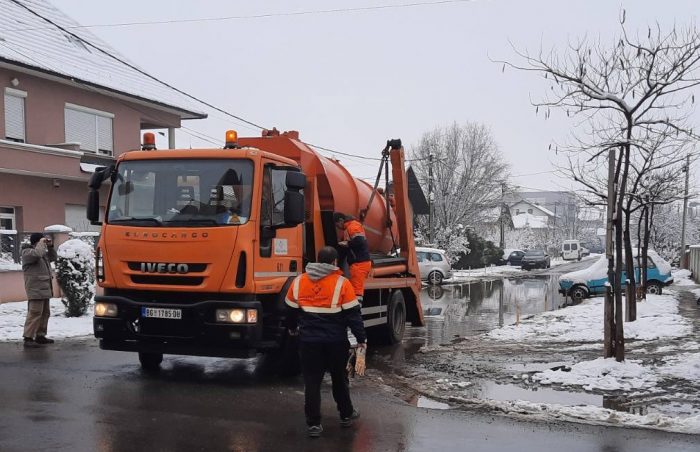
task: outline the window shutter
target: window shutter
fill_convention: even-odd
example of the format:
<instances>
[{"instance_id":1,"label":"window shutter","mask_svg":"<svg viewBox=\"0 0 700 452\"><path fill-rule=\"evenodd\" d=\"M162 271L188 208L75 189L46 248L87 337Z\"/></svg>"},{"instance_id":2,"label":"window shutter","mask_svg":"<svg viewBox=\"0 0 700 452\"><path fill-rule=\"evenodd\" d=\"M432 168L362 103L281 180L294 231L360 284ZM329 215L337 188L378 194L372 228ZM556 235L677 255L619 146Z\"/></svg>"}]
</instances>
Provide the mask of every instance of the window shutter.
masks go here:
<instances>
[{"instance_id":1,"label":"window shutter","mask_svg":"<svg viewBox=\"0 0 700 452\"><path fill-rule=\"evenodd\" d=\"M101 116L97 116L98 149L99 149L100 153L111 155L113 151L113 123L112 118L105 117Z\"/></svg>"},{"instance_id":2,"label":"window shutter","mask_svg":"<svg viewBox=\"0 0 700 452\"><path fill-rule=\"evenodd\" d=\"M80 149L86 151L97 152L97 142L96 115L69 108L65 108L65 134L67 142L75 142L80 143Z\"/></svg>"},{"instance_id":3,"label":"window shutter","mask_svg":"<svg viewBox=\"0 0 700 452\"><path fill-rule=\"evenodd\" d=\"M5 137L11 139L25 141L25 98L5 93L4 97L5 111Z\"/></svg>"}]
</instances>

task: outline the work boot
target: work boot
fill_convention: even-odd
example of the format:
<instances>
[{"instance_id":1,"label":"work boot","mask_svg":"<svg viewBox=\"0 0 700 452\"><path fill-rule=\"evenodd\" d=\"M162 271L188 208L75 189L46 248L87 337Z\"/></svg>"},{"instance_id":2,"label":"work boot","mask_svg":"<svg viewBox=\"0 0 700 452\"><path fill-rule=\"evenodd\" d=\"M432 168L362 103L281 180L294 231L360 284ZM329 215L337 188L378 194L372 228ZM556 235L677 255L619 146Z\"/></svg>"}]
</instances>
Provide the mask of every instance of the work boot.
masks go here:
<instances>
[{"instance_id":1,"label":"work boot","mask_svg":"<svg viewBox=\"0 0 700 452\"><path fill-rule=\"evenodd\" d=\"M318 425L312 426L308 426L307 429L307 434L309 437L314 438L320 437L322 432L323 432L323 428L320 424Z\"/></svg>"},{"instance_id":2,"label":"work boot","mask_svg":"<svg viewBox=\"0 0 700 452\"><path fill-rule=\"evenodd\" d=\"M23 343L25 347L34 348L41 346L32 338L30 337L23 337L24 341Z\"/></svg>"},{"instance_id":3,"label":"work boot","mask_svg":"<svg viewBox=\"0 0 700 452\"><path fill-rule=\"evenodd\" d=\"M38 344L53 344L55 341L44 336L37 336L36 340L34 341Z\"/></svg>"},{"instance_id":4,"label":"work boot","mask_svg":"<svg viewBox=\"0 0 700 452\"><path fill-rule=\"evenodd\" d=\"M360 414L358 410L354 409L352 413L349 417L341 417L340 424L341 427L346 428L351 427L353 423L354 420L359 418Z\"/></svg>"}]
</instances>

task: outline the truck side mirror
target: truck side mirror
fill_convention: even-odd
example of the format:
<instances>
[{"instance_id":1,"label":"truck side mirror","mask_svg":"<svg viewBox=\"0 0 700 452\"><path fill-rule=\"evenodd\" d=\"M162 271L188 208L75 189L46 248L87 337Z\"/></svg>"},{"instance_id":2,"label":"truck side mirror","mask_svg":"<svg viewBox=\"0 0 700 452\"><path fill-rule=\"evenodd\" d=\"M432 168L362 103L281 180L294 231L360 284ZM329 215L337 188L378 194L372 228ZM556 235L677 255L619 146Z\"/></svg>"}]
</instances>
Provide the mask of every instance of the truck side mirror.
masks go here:
<instances>
[{"instance_id":1,"label":"truck side mirror","mask_svg":"<svg viewBox=\"0 0 700 452\"><path fill-rule=\"evenodd\" d=\"M99 215L100 211L99 206L99 191L96 189L91 189L88 194L87 209L87 218L91 223L93 225L99 225L103 224L99 221Z\"/></svg>"},{"instance_id":2,"label":"truck side mirror","mask_svg":"<svg viewBox=\"0 0 700 452\"><path fill-rule=\"evenodd\" d=\"M286 226L295 226L304 222L305 220L305 216L304 195L301 193L293 191L288 191L285 193L284 206L284 221Z\"/></svg>"},{"instance_id":3,"label":"truck side mirror","mask_svg":"<svg viewBox=\"0 0 700 452\"><path fill-rule=\"evenodd\" d=\"M301 172L295 171L287 171L285 181L287 189L293 191L299 191L305 188L307 182L305 174Z\"/></svg>"}]
</instances>

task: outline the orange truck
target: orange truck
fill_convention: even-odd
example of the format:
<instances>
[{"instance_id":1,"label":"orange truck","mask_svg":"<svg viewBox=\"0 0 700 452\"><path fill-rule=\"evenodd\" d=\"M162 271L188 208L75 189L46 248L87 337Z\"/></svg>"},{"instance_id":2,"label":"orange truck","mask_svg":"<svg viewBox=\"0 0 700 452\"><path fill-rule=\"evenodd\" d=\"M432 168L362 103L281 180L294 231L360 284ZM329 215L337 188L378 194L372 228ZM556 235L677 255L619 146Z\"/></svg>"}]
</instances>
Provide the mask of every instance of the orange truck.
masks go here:
<instances>
[{"instance_id":1,"label":"orange truck","mask_svg":"<svg viewBox=\"0 0 700 452\"><path fill-rule=\"evenodd\" d=\"M264 130L261 137L238 138L235 131L228 131L224 149L155 150L154 134L145 133L142 149L121 154L114 165L96 170L89 184L88 220L103 227L96 254L97 279L104 292L95 298L94 332L102 349L138 352L143 369L158 370L164 354L228 357L251 357L261 352L272 356L282 372L295 368L296 351L285 327L285 295L292 281L324 245L336 246L340 232L333 223L334 210L363 218L374 267L367 281L362 313L370 338L394 344L402 339L407 321L422 327L423 317L419 296L420 279L415 250L403 151L400 140L390 140L381 154L387 180L393 179L385 191L353 177L338 161L325 158L301 141L297 131L281 132ZM106 213L100 222L100 186L111 183Z\"/></svg>"}]
</instances>

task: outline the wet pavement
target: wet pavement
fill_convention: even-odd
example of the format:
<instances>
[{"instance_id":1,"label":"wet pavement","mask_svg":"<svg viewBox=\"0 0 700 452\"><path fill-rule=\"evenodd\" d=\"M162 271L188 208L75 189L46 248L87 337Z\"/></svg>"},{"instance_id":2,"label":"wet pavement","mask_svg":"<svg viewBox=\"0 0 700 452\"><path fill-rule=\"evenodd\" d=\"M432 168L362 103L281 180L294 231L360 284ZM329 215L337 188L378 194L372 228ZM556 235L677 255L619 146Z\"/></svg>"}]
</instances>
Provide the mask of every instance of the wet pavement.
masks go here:
<instances>
[{"instance_id":1,"label":"wet pavement","mask_svg":"<svg viewBox=\"0 0 700 452\"><path fill-rule=\"evenodd\" d=\"M380 375L374 370L372 376L353 382L353 397L363 416L352 429L342 430L336 423L328 385L324 387L325 432L322 438L313 441L305 437L303 427L303 385L299 379L282 380L259 374L254 360L235 360L166 357L162 372L155 376L141 373L134 354L100 351L92 339L65 341L46 348L25 350L17 343L0 343L0 450L5 452L24 451L223 451L334 450L341 451L422 451L426 450L535 451L563 449L570 451L625 451L698 450L693 436L585 425L530 422L482 413L448 409L446 404L417 395L407 395L382 384ZM382 350L389 355L395 350Z\"/></svg>"}]
</instances>

